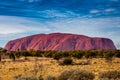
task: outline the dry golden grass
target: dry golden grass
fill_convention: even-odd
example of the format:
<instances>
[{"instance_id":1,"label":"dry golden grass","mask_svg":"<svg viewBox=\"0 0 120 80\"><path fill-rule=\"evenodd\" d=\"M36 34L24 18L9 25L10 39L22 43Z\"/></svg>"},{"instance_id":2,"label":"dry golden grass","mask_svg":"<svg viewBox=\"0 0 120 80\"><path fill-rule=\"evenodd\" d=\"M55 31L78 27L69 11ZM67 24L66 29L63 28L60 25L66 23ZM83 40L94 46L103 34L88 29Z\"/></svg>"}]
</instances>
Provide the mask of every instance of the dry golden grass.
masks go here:
<instances>
[{"instance_id":1,"label":"dry golden grass","mask_svg":"<svg viewBox=\"0 0 120 80\"><path fill-rule=\"evenodd\" d=\"M64 70L69 69L73 69L77 68L82 69L93 72L96 76L95 80L97 80L97 77L100 71L101 72L111 70L120 70L120 58L117 58L113 59L113 60L112 64L110 64L106 63L104 59L102 58L96 58L92 59L91 64L89 65L72 65L60 66L56 60L45 58L41 58L29 57L28 60L25 61L24 58L19 58L21 59L17 60L14 62L8 59L6 60L4 59L0 64L0 80L11 80L13 76L20 74L31 75L36 75L34 74L35 70L35 69L39 72L35 72L37 73L36 76L43 75L43 77L47 76L48 75L52 75L57 76ZM74 58L74 62L76 63L83 62L85 61L85 59L79 60L75 60ZM34 60L38 59L37 60L37 61Z\"/></svg>"}]
</instances>

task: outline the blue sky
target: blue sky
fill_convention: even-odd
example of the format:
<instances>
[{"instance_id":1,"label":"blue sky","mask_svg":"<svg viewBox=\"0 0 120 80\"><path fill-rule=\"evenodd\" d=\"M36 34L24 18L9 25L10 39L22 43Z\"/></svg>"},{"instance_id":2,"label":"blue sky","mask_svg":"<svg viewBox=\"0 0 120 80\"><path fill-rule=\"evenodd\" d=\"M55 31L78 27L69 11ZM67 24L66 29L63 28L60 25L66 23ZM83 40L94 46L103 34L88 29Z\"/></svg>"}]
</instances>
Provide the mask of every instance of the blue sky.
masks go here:
<instances>
[{"instance_id":1,"label":"blue sky","mask_svg":"<svg viewBox=\"0 0 120 80\"><path fill-rule=\"evenodd\" d=\"M30 35L42 33L46 33L59 32L81 34L93 37L104 37L109 38L113 40L116 46L116 47L120 49L120 0L74 0L0 0L0 46L3 47L4 47L7 42L14 39Z\"/></svg>"}]
</instances>

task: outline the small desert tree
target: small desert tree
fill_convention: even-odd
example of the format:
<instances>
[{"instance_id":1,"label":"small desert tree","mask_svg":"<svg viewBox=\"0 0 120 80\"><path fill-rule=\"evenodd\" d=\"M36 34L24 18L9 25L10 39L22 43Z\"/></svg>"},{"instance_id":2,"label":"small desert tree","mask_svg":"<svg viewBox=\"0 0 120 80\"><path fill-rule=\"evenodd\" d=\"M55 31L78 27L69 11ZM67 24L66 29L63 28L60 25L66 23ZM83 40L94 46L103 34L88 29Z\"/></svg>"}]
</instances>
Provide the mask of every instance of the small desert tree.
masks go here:
<instances>
[{"instance_id":1,"label":"small desert tree","mask_svg":"<svg viewBox=\"0 0 120 80\"><path fill-rule=\"evenodd\" d=\"M86 64L91 64L91 58L95 57L94 56L94 53L92 51L88 50L89 51L85 51L85 57L87 60Z\"/></svg>"},{"instance_id":2,"label":"small desert tree","mask_svg":"<svg viewBox=\"0 0 120 80\"><path fill-rule=\"evenodd\" d=\"M107 63L112 63L112 60L115 54L114 55L113 51L109 50L108 52L107 50L104 54L105 59Z\"/></svg>"},{"instance_id":3,"label":"small desert tree","mask_svg":"<svg viewBox=\"0 0 120 80\"><path fill-rule=\"evenodd\" d=\"M5 56L5 54L7 51L7 50L1 47L0 48L0 60L1 62L2 58L3 53Z\"/></svg>"},{"instance_id":4,"label":"small desert tree","mask_svg":"<svg viewBox=\"0 0 120 80\"><path fill-rule=\"evenodd\" d=\"M16 51L15 54L16 57L19 58L20 58L21 54L20 51Z\"/></svg>"},{"instance_id":5,"label":"small desert tree","mask_svg":"<svg viewBox=\"0 0 120 80\"><path fill-rule=\"evenodd\" d=\"M120 58L120 50L116 50L115 57L116 57Z\"/></svg>"},{"instance_id":6,"label":"small desert tree","mask_svg":"<svg viewBox=\"0 0 120 80\"><path fill-rule=\"evenodd\" d=\"M81 59L84 55L85 54L84 51L74 51L72 54L72 56L78 59Z\"/></svg>"},{"instance_id":7,"label":"small desert tree","mask_svg":"<svg viewBox=\"0 0 120 80\"><path fill-rule=\"evenodd\" d=\"M22 51L21 50L21 54L25 57L25 60L27 60L27 57L31 55L30 54L26 49Z\"/></svg>"},{"instance_id":8,"label":"small desert tree","mask_svg":"<svg viewBox=\"0 0 120 80\"><path fill-rule=\"evenodd\" d=\"M14 62L15 60L15 56L13 51L12 50L9 54L9 58L13 60Z\"/></svg>"},{"instance_id":9,"label":"small desert tree","mask_svg":"<svg viewBox=\"0 0 120 80\"><path fill-rule=\"evenodd\" d=\"M2 59L2 54L0 50L0 62Z\"/></svg>"}]
</instances>

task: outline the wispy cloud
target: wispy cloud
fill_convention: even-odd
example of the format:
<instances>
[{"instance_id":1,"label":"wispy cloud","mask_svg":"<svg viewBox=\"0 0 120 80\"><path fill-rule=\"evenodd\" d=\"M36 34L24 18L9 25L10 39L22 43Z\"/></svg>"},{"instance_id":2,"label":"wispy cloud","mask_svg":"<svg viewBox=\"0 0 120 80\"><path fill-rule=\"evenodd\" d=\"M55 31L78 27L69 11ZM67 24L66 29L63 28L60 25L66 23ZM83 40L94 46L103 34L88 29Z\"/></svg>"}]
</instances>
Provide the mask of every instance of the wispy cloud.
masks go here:
<instances>
[{"instance_id":1,"label":"wispy cloud","mask_svg":"<svg viewBox=\"0 0 120 80\"><path fill-rule=\"evenodd\" d=\"M109 8L104 10L106 12L111 12L116 10L113 8Z\"/></svg>"},{"instance_id":2,"label":"wispy cloud","mask_svg":"<svg viewBox=\"0 0 120 80\"><path fill-rule=\"evenodd\" d=\"M30 35L41 33L46 33L50 31L51 29L47 26L43 23L45 22L35 20L30 18L29 19L27 18L22 17L8 16L0 16L0 46L4 47L6 43L10 40L12 40L18 38L24 37Z\"/></svg>"},{"instance_id":3,"label":"wispy cloud","mask_svg":"<svg viewBox=\"0 0 120 80\"><path fill-rule=\"evenodd\" d=\"M54 10L46 10L41 12L45 15L45 17L49 18L52 17L50 18L59 17L67 17L67 15L63 13L58 12L60 11Z\"/></svg>"},{"instance_id":4,"label":"wispy cloud","mask_svg":"<svg viewBox=\"0 0 120 80\"><path fill-rule=\"evenodd\" d=\"M118 0L95 0L91 1L85 0L64 0L64 2L61 0L14 0L16 1L8 0L4 0L0 2L0 42L2 43L3 41L2 47L8 41L12 39L14 39L25 36L33 34L44 33L58 32L73 33L82 34L94 37L94 36L103 37L107 37L112 39L115 43L116 45L119 41L120 42L119 38L120 28L120 9L119 5L120 1Z\"/></svg>"},{"instance_id":5,"label":"wispy cloud","mask_svg":"<svg viewBox=\"0 0 120 80\"><path fill-rule=\"evenodd\" d=\"M0 34L7 34L16 33L14 34L18 33L31 32L31 31L36 32L34 31L40 32L49 31L49 27L48 29L42 22L37 22L33 20L32 21L28 19L24 18L9 16L0 16L0 31L1 29Z\"/></svg>"},{"instance_id":6,"label":"wispy cloud","mask_svg":"<svg viewBox=\"0 0 120 80\"><path fill-rule=\"evenodd\" d=\"M90 13L98 13L100 11L98 10L91 10Z\"/></svg>"},{"instance_id":7,"label":"wispy cloud","mask_svg":"<svg viewBox=\"0 0 120 80\"><path fill-rule=\"evenodd\" d=\"M26 1L30 3L39 1L43 1L41 0L17 0L20 1Z\"/></svg>"},{"instance_id":8,"label":"wispy cloud","mask_svg":"<svg viewBox=\"0 0 120 80\"><path fill-rule=\"evenodd\" d=\"M49 10L39 11L39 15L40 13L43 17L48 18L59 19L63 18L61 19L65 18L76 17L81 16L77 13L75 13L69 10L65 10L63 11L51 9Z\"/></svg>"},{"instance_id":9,"label":"wispy cloud","mask_svg":"<svg viewBox=\"0 0 120 80\"><path fill-rule=\"evenodd\" d=\"M8 28L8 25L0 25L0 31L1 29L0 34L4 34L17 33L21 33L25 30L20 29L22 30L18 29L16 29L10 26ZM3 29L3 27L4 27L4 28Z\"/></svg>"},{"instance_id":10,"label":"wispy cloud","mask_svg":"<svg viewBox=\"0 0 120 80\"><path fill-rule=\"evenodd\" d=\"M120 21L119 23L120 17L103 18L87 18L83 17L73 18L68 18L63 20L59 20L43 21L25 18L22 18L10 16L0 16L0 31L1 29L0 36L1 40L4 36L4 39L7 39L7 41L13 39L18 38L17 34L18 36L19 34L19 38L25 36L33 34L46 33L56 32L73 33L81 34L93 37L107 37L112 39L115 43L116 45L119 40L120 42L118 33L120 33ZM7 37L10 36L9 38Z\"/></svg>"}]
</instances>

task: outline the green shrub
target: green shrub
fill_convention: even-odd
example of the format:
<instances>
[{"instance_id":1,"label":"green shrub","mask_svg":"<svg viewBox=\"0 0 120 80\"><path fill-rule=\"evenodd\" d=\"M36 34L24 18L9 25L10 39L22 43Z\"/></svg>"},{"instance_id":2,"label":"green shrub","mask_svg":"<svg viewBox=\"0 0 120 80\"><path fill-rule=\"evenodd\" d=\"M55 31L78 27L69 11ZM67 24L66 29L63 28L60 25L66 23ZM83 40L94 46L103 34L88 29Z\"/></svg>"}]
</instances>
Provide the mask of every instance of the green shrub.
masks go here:
<instances>
[{"instance_id":1,"label":"green shrub","mask_svg":"<svg viewBox=\"0 0 120 80\"><path fill-rule=\"evenodd\" d=\"M107 58L111 58L115 55L113 51L107 51L104 53L104 57Z\"/></svg>"},{"instance_id":2,"label":"green shrub","mask_svg":"<svg viewBox=\"0 0 120 80\"><path fill-rule=\"evenodd\" d=\"M24 51L21 51L22 56L26 57L31 56L32 56L34 55L30 52L26 50L22 50Z\"/></svg>"},{"instance_id":3,"label":"green shrub","mask_svg":"<svg viewBox=\"0 0 120 80\"><path fill-rule=\"evenodd\" d=\"M69 69L71 70L66 70L61 73L58 77L58 80L93 80L95 76L93 73L83 70L77 69Z\"/></svg>"},{"instance_id":4,"label":"green shrub","mask_svg":"<svg viewBox=\"0 0 120 80\"><path fill-rule=\"evenodd\" d=\"M115 57L116 57L120 58L120 51L118 50L115 55Z\"/></svg>"},{"instance_id":5,"label":"green shrub","mask_svg":"<svg viewBox=\"0 0 120 80\"><path fill-rule=\"evenodd\" d=\"M34 56L38 57L42 57L42 51L38 50L37 50L34 55Z\"/></svg>"},{"instance_id":6,"label":"green shrub","mask_svg":"<svg viewBox=\"0 0 120 80\"><path fill-rule=\"evenodd\" d=\"M2 59L2 54L0 52L0 62Z\"/></svg>"},{"instance_id":7,"label":"green shrub","mask_svg":"<svg viewBox=\"0 0 120 80\"><path fill-rule=\"evenodd\" d=\"M74 61L70 58L66 58L63 60L63 64L68 65L72 64L73 62Z\"/></svg>"},{"instance_id":8,"label":"green shrub","mask_svg":"<svg viewBox=\"0 0 120 80\"><path fill-rule=\"evenodd\" d=\"M120 80L120 71L115 71L117 70L113 71L108 71L100 73L99 74L99 80Z\"/></svg>"},{"instance_id":9,"label":"green shrub","mask_svg":"<svg viewBox=\"0 0 120 80\"><path fill-rule=\"evenodd\" d=\"M71 58L67 57L68 58L61 58L63 59L59 60L59 64L62 65L70 65L74 62L73 61Z\"/></svg>"},{"instance_id":10,"label":"green shrub","mask_svg":"<svg viewBox=\"0 0 120 80\"><path fill-rule=\"evenodd\" d=\"M50 57L48 58L52 57L53 53L54 55L54 51L44 51L44 56L46 57Z\"/></svg>"},{"instance_id":11,"label":"green shrub","mask_svg":"<svg viewBox=\"0 0 120 80\"><path fill-rule=\"evenodd\" d=\"M55 53L54 53L52 57L56 60L60 60L58 59L62 58L62 53L61 52L57 52Z\"/></svg>"},{"instance_id":12,"label":"green shrub","mask_svg":"<svg viewBox=\"0 0 120 80\"><path fill-rule=\"evenodd\" d=\"M14 76L12 80L38 80L36 77L32 76L20 75L16 75L18 76Z\"/></svg>"},{"instance_id":13,"label":"green shrub","mask_svg":"<svg viewBox=\"0 0 120 80\"><path fill-rule=\"evenodd\" d=\"M56 80L56 77L51 75L49 75L44 79L47 80Z\"/></svg>"},{"instance_id":14,"label":"green shrub","mask_svg":"<svg viewBox=\"0 0 120 80\"><path fill-rule=\"evenodd\" d=\"M69 57L72 56L68 53L71 51L62 51L61 54L62 52L62 57Z\"/></svg>"},{"instance_id":15,"label":"green shrub","mask_svg":"<svg viewBox=\"0 0 120 80\"><path fill-rule=\"evenodd\" d=\"M86 56L84 57L88 59L89 58L93 58L97 57L97 54L95 50L90 50L86 51L84 56Z\"/></svg>"},{"instance_id":16,"label":"green shrub","mask_svg":"<svg viewBox=\"0 0 120 80\"><path fill-rule=\"evenodd\" d=\"M15 56L13 52L12 51L9 55L9 58L13 60L14 62L15 60Z\"/></svg>"},{"instance_id":17,"label":"green shrub","mask_svg":"<svg viewBox=\"0 0 120 80\"><path fill-rule=\"evenodd\" d=\"M17 52L16 50L15 55L17 58L20 58L21 54L18 50Z\"/></svg>"},{"instance_id":18,"label":"green shrub","mask_svg":"<svg viewBox=\"0 0 120 80\"><path fill-rule=\"evenodd\" d=\"M74 51L74 53L72 53L72 56L78 59L81 59L84 55L84 51Z\"/></svg>"},{"instance_id":19,"label":"green shrub","mask_svg":"<svg viewBox=\"0 0 120 80\"><path fill-rule=\"evenodd\" d=\"M104 57L107 63L112 63L112 60L115 54L114 55L113 51L107 51L104 53Z\"/></svg>"}]
</instances>

